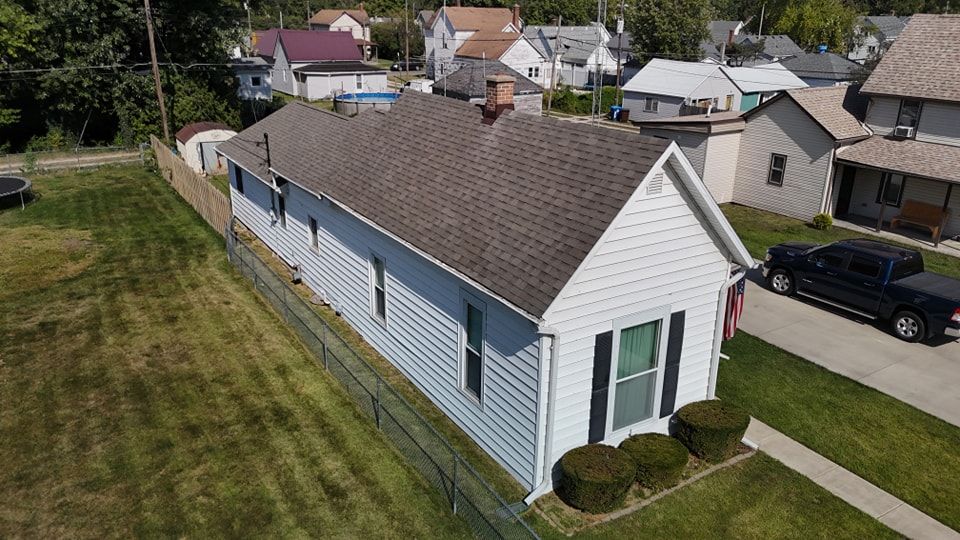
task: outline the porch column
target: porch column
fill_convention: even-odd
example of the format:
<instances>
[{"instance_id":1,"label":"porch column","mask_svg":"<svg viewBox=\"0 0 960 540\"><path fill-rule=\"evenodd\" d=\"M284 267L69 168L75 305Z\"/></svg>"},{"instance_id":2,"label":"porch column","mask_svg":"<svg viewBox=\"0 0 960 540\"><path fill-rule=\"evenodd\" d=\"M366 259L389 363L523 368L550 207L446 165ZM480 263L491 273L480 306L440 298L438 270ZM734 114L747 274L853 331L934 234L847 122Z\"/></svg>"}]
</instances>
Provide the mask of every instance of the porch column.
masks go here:
<instances>
[{"instance_id":1,"label":"porch column","mask_svg":"<svg viewBox=\"0 0 960 540\"><path fill-rule=\"evenodd\" d=\"M946 224L946 217L952 193L953 183L948 183L947 188L946 195L943 203L942 210L944 217L939 228L935 239L934 240L934 247L938 246L940 242L943 228Z\"/></svg>"},{"instance_id":2,"label":"porch column","mask_svg":"<svg viewBox=\"0 0 960 540\"><path fill-rule=\"evenodd\" d=\"M882 223L886 207L886 197L885 197L890 178L885 173L881 175L880 183L881 182L880 198L881 202L881 208L879 213L875 230L876 232L880 232L882 227Z\"/></svg>"}]
</instances>

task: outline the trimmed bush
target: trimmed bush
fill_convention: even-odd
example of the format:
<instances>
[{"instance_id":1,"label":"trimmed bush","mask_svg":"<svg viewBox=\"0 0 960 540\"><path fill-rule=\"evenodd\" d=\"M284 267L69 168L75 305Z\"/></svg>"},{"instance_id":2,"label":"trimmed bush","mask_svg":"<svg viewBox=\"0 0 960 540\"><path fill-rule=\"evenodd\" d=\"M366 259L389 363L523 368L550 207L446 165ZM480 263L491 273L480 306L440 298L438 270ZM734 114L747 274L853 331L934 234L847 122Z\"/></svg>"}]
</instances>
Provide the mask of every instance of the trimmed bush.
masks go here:
<instances>
[{"instance_id":1,"label":"trimmed bush","mask_svg":"<svg viewBox=\"0 0 960 540\"><path fill-rule=\"evenodd\" d=\"M636 476L636 466L632 458L624 451L610 446L598 444L591 444L570 450L560 460L562 474L561 487L557 494L569 505L590 513L603 513L612 511L622 506L626 495Z\"/></svg>"},{"instance_id":2,"label":"trimmed bush","mask_svg":"<svg viewBox=\"0 0 960 540\"><path fill-rule=\"evenodd\" d=\"M629 454L637 466L636 480L643 486L657 490L671 487L677 484L683 471L689 460L689 453L686 447L678 440L667 435L656 433L648 433L629 437L621 443L620 448Z\"/></svg>"},{"instance_id":3,"label":"trimmed bush","mask_svg":"<svg viewBox=\"0 0 960 540\"><path fill-rule=\"evenodd\" d=\"M826 230L831 228L833 224L832 216L826 213L819 213L814 216L812 223L813 227L818 230Z\"/></svg>"},{"instance_id":4,"label":"trimmed bush","mask_svg":"<svg viewBox=\"0 0 960 540\"><path fill-rule=\"evenodd\" d=\"M677 411L677 437L694 455L711 462L720 462L734 455L738 444L743 437L750 420L749 415L732 405L718 400L707 400L688 404Z\"/></svg>"}]
</instances>

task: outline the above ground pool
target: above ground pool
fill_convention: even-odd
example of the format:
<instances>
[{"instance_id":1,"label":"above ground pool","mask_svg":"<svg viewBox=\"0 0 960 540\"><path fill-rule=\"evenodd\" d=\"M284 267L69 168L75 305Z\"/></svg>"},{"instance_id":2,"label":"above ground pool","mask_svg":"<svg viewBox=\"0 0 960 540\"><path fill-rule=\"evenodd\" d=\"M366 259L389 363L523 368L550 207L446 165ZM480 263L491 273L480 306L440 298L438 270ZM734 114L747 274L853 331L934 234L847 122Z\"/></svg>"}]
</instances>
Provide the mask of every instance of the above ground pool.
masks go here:
<instances>
[{"instance_id":1,"label":"above ground pool","mask_svg":"<svg viewBox=\"0 0 960 540\"><path fill-rule=\"evenodd\" d=\"M31 182L25 178L13 176L0 176L0 208L5 208L10 206L19 205L23 208L32 198L31 186Z\"/></svg>"},{"instance_id":2,"label":"above ground pool","mask_svg":"<svg viewBox=\"0 0 960 540\"><path fill-rule=\"evenodd\" d=\"M400 94L393 92L363 92L359 93L352 93L342 94L334 98L334 106L337 113L352 116L369 109L384 110L389 110L397 100Z\"/></svg>"}]
</instances>

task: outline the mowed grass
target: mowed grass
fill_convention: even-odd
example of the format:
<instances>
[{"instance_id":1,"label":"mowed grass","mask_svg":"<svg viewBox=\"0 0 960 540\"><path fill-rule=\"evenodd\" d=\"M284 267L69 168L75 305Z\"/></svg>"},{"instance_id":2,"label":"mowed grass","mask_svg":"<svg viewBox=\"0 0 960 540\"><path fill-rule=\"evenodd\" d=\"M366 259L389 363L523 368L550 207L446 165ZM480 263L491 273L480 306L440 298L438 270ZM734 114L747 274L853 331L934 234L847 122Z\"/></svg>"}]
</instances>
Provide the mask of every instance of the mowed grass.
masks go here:
<instances>
[{"instance_id":1,"label":"mowed grass","mask_svg":"<svg viewBox=\"0 0 960 540\"><path fill-rule=\"evenodd\" d=\"M885 394L832 372L740 331L734 339L724 344L723 350L731 359L721 361L718 380L718 394L722 399L739 405L755 417L951 527L960 531L960 429Z\"/></svg>"},{"instance_id":2,"label":"mowed grass","mask_svg":"<svg viewBox=\"0 0 960 540\"><path fill-rule=\"evenodd\" d=\"M446 500L403 462L331 377L318 367L285 326L226 261L222 241L156 174L129 167L40 177L33 181L41 200L25 209L0 212L0 501L0 537L256 536L263 537L316 536L391 538L465 537L470 533L446 510Z\"/></svg>"},{"instance_id":3,"label":"mowed grass","mask_svg":"<svg viewBox=\"0 0 960 540\"><path fill-rule=\"evenodd\" d=\"M635 512L606 524L586 529L575 535L576 538L621 539L627 538L738 539L872 539L895 538L899 536L872 518L850 506L804 477L764 454L759 454L714 473ZM528 512L530 521L545 540L567 538L535 512Z\"/></svg>"},{"instance_id":4,"label":"mowed grass","mask_svg":"<svg viewBox=\"0 0 960 540\"><path fill-rule=\"evenodd\" d=\"M886 243L897 243L865 233L837 227L822 231L813 228L803 221L753 208L732 204L723 204L721 209L751 254L758 259L763 259L767 248L785 241L808 241L822 244L850 238L874 237ZM960 258L959 258L921 248L926 270L960 278ZM899 244L911 249L918 249L914 246Z\"/></svg>"}]
</instances>

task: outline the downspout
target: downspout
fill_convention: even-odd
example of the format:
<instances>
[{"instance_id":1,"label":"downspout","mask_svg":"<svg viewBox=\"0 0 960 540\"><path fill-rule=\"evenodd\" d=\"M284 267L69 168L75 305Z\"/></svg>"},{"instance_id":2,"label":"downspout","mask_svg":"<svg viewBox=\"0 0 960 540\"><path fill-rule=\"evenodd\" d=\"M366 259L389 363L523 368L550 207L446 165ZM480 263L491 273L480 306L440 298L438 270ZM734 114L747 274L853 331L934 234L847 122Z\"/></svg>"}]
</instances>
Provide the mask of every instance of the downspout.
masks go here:
<instances>
[{"instance_id":1,"label":"downspout","mask_svg":"<svg viewBox=\"0 0 960 540\"><path fill-rule=\"evenodd\" d=\"M735 284L745 276L745 270L741 269L726 281L720 291L716 315L715 331L708 384L707 400L716 398L716 388L720 356L720 352L725 318L726 294L729 288ZM733 272L734 265L731 261L728 272Z\"/></svg>"},{"instance_id":2,"label":"downspout","mask_svg":"<svg viewBox=\"0 0 960 540\"><path fill-rule=\"evenodd\" d=\"M549 326L545 326L538 329L538 334L542 336L549 336L551 340L550 348L549 379L547 394L547 412L546 412L542 480L524 499L525 504L530 505L539 497L548 491L552 484L552 468L553 424L556 406L558 360L557 347L559 331Z\"/></svg>"}]
</instances>

